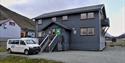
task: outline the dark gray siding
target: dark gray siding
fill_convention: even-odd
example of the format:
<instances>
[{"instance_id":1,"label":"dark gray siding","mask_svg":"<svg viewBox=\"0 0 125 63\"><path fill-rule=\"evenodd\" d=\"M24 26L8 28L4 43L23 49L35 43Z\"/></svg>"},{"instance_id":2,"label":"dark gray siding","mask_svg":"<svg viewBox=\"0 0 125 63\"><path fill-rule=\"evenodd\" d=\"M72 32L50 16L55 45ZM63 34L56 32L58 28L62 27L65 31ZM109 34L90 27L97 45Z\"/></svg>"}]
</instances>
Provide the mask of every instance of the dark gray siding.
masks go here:
<instances>
[{"instance_id":1,"label":"dark gray siding","mask_svg":"<svg viewBox=\"0 0 125 63\"><path fill-rule=\"evenodd\" d=\"M78 14L66 15L68 16L68 20L66 21L62 21L62 16L58 16L57 18L57 22L59 22L71 28L75 28L77 30L77 34L73 34L73 32L70 32L70 37L69 35L70 40L69 45L70 47L69 48L73 50L99 50L100 48L100 29L99 25L100 27L99 16L98 12L95 12L95 18L91 19L81 20L80 17L80 13ZM80 28L82 27L90 27L95 28L95 35L93 36L81 36L80 33ZM46 26L48 24L52 21L51 18L45 18L41 20L43 21L42 25L39 25L38 27L40 32L42 28L42 27ZM65 33L65 37L68 38L67 33ZM68 49L68 46L65 47ZM65 40L67 40L66 38Z\"/></svg>"},{"instance_id":2,"label":"dark gray siding","mask_svg":"<svg viewBox=\"0 0 125 63\"><path fill-rule=\"evenodd\" d=\"M103 50L105 48L106 44L105 35L103 31L101 30L102 28L102 24L101 26L102 22L100 18L102 17L100 13L102 11L100 11L98 15L99 15L99 25L100 23L99 27L100 31L99 29L99 38L100 42L99 40L100 44L100 50Z\"/></svg>"},{"instance_id":3,"label":"dark gray siding","mask_svg":"<svg viewBox=\"0 0 125 63\"><path fill-rule=\"evenodd\" d=\"M63 46L63 50L69 50L69 30L63 29L65 28L60 27L61 29L61 36L65 37L64 38L63 42L64 41L62 44ZM48 31L53 28L57 28L55 27L59 26L54 24L52 25L43 31L47 31L46 32L48 35Z\"/></svg>"}]
</instances>

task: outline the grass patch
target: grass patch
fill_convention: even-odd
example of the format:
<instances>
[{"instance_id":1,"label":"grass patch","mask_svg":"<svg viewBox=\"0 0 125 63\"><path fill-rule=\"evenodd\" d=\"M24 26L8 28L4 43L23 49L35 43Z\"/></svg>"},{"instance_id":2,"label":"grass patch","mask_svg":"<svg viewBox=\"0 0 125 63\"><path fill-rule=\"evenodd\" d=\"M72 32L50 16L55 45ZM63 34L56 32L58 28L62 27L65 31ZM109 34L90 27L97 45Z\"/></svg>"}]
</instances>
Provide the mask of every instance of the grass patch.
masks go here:
<instances>
[{"instance_id":1,"label":"grass patch","mask_svg":"<svg viewBox=\"0 0 125 63\"><path fill-rule=\"evenodd\" d=\"M63 62L59 62L51 60L39 59L30 59L25 57L15 56L7 56L6 58L2 59L0 59L0 63L61 63Z\"/></svg>"},{"instance_id":2,"label":"grass patch","mask_svg":"<svg viewBox=\"0 0 125 63\"><path fill-rule=\"evenodd\" d=\"M6 50L6 48L0 47L0 52L5 52Z\"/></svg>"},{"instance_id":3,"label":"grass patch","mask_svg":"<svg viewBox=\"0 0 125 63\"><path fill-rule=\"evenodd\" d=\"M116 46L118 46L125 47L125 39L124 41L112 42L110 44L111 47Z\"/></svg>"}]
</instances>

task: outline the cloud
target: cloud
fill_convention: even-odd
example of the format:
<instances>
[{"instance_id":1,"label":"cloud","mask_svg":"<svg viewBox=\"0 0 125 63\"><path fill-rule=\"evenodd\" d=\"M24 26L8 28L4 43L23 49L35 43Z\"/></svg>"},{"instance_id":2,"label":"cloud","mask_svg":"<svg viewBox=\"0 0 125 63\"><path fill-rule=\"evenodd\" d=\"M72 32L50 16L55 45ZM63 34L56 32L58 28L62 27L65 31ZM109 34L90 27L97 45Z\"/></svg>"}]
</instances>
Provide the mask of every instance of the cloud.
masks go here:
<instances>
[{"instance_id":1,"label":"cloud","mask_svg":"<svg viewBox=\"0 0 125 63\"><path fill-rule=\"evenodd\" d=\"M109 33L115 35L113 36L118 36L122 34L123 33L125 33L125 6L124 6L120 8L116 11L114 12L113 10L112 12L110 11L109 15L110 21L110 25L111 25L109 30L108 31Z\"/></svg>"},{"instance_id":2,"label":"cloud","mask_svg":"<svg viewBox=\"0 0 125 63\"><path fill-rule=\"evenodd\" d=\"M7 7L8 8L14 11L30 18L33 18L44 13L52 12L62 10L68 9L81 7L93 5L102 4L102 3L105 4L106 8L106 13L107 15L110 19L111 26L108 32L116 36L116 35L120 35L121 33L125 32L124 28L125 26L125 24L122 23L125 23L125 5L124 6L122 4L124 4L123 2L125 1L121 0L1 0L0 3ZM122 6L124 7L123 8L120 7ZM121 1L122 3L121 5ZM117 29L119 30L116 30Z\"/></svg>"},{"instance_id":3,"label":"cloud","mask_svg":"<svg viewBox=\"0 0 125 63\"><path fill-rule=\"evenodd\" d=\"M0 2L2 5L9 6L17 4L24 4L28 2L30 0L0 0Z\"/></svg>"},{"instance_id":4,"label":"cloud","mask_svg":"<svg viewBox=\"0 0 125 63\"><path fill-rule=\"evenodd\" d=\"M10 3L8 7L12 10L17 12L30 18L31 18L35 17L44 13L52 12L62 10L74 8L86 6L95 4L99 3L95 0L83 0L85 1L81 0L36 0L38 1L34 0L24 0L26 1L23 0L13 0L13 3ZM6 0L4 1L4 0L3 1L5 2L6 1L8 0ZM18 2L20 1L20 3ZM6 5L8 5L7 3Z\"/></svg>"}]
</instances>

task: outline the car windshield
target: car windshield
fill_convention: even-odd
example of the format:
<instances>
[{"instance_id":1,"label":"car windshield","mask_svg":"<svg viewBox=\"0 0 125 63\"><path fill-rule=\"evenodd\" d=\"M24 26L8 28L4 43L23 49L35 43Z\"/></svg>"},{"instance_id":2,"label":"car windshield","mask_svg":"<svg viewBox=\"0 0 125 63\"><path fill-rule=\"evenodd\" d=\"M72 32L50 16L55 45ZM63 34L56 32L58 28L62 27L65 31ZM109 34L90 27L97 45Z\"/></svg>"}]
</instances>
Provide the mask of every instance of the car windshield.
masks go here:
<instances>
[{"instance_id":1,"label":"car windshield","mask_svg":"<svg viewBox=\"0 0 125 63\"><path fill-rule=\"evenodd\" d=\"M28 44L36 44L35 41L31 40L26 40L24 41Z\"/></svg>"}]
</instances>

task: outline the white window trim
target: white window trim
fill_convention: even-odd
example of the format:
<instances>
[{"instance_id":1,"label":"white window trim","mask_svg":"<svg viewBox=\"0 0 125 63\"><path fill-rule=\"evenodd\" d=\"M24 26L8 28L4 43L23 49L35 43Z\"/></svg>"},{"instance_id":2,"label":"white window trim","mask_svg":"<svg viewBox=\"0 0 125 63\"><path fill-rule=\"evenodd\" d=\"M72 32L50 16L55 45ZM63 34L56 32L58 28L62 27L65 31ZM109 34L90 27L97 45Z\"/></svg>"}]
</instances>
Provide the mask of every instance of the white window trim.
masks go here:
<instances>
[{"instance_id":1,"label":"white window trim","mask_svg":"<svg viewBox=\"0 0 125 63\"><path fill-rule=\"evenodd\" d=\"M68 20L68 16L62 16L62 20Z\"/></svg>"},{"instance_id":2,"label":"white window trim","mask_svg":"<svg viewBox=\"0 0 125 63\"><path fill-rule=\"evenodd\" d=\"M91 28L87 27L89 28L85 27L87 28L81 27L80 30L80 35L83 36L91 36L95 35L95 28ZM83 28L85 33L83 35L82 31L83 33ZM89 32L93 32L90 34L89 33ZM90 31L90 30L91 30L92 31Z\"/></svg>"},{"instance_id":3,"label":"white window trim","mask_svg":"<svg viewBox=\"0 0 125 63\"><path fill-rule=\"evenodd\" d=\"M42 24L42 20L38 20L38 24Z\"/></svg>"},{"instance_id":4,"label":"white window trim","mask_svg":"<svg viewBox=\"0 0 125 63\"><path fill-rule=\"evenodd\" d=\"M93 12L89 12L91 13L87 13L87 18L90 19L91 18L95 18L95 13Z\"/></svg>"},{"instance_id":5,"label":"white window trim","mask_svg":"<svg viewBox=\"0 0 125 63\"><path fill-rule=\"evenodd\" d=\"M57 18L56 17L52 17L52 21L57 21Z\"/></svg>"},{"instance_id":6,"label":"white window trim","mask_svg":"<svg viewBox=\"0 0 125 63\"><path fill-rule=\"evenodd\" d=\"M80 15L80 19L87 19L87 13L81 13Z\"/></svg>"}]
</instances>

